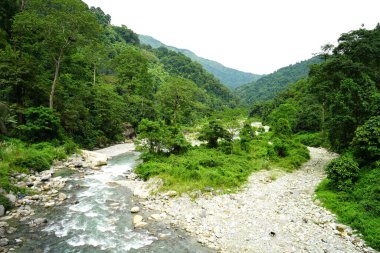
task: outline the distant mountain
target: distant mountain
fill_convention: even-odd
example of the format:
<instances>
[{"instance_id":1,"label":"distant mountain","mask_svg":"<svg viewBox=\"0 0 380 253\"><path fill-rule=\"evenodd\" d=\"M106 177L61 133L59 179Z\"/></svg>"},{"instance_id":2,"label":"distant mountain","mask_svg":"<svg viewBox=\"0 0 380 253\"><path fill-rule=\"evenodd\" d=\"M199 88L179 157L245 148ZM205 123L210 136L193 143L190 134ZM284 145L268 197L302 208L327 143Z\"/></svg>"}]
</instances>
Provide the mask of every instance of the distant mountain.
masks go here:
<instances>
[{"instance_id":1,"label":"distant mountain","mask_svg":"<svg viewBox=\"0 0 380 253\"><path fill-rule=\"evenodd\" d=\"M258 80L241 86L236 89L236 94L245 102L250 105L255 102L269 100L273 98L282 91L286 89L289 85L296 82L301 79L306 77L309 73L309 66L315 64L321 63L322 59L319 57L313 57L313 58L291 65L282 68L270 74L263 77Z\"/></svg>"},{"instance_id":2,"label":"distant mountain","mask_svg":"<svg viewBox=\"0 0 380 253\"><path fill-rule=\"evenodd\" d=\"M139 35L140 43L143 44L149 45L154 48L165 47L176 52L182 53L190 58L195 61L201 64L206 70L212 74L217 78L224 84L232 90L244 84L252 82L257 80L263 76L241 71L226 67L221 64L217 62L200 57L191 51L186 49L181 49L166 45L150 36L143 35Z\"/></svg>"}]
</instances>

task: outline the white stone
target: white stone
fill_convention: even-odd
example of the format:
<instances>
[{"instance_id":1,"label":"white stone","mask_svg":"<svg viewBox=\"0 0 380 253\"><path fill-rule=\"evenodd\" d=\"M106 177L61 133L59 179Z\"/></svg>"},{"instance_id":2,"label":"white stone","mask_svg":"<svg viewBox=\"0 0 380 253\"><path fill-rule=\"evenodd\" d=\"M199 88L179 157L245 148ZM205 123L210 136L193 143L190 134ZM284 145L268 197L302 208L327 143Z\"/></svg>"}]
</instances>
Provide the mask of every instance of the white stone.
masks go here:
<instances>
[{"instance_id":1,"label":"white stone","mask_svg":"<svg viewBox=\"0 0 380 253\"><path fill-rule=\"evenodd\" d=\"M133 213L138 213L140 210L141 209L137 206L135 206L131 208L130 212Z\"/></svg>"},{"instance_id":2,"label":"white stone","mask_svg":"<svg viewBox=\"0 0 380 253\"><path fill-rule=\"evenodd\" d=\"M143 217L140 215L135 215L133 218L133 224L135 225L143 221Z\"/></svg>"},{"instance_id":3,"label":"white stone","mask_svg":"<svg viewBox=\"0 0 380 253\"><path fill-rule=\"evenodd\" d=\"M134 227L134 228L138 229L139 228L145 228L148 224L145 222L139 222L135 224Z\"/></svg>"}]
</instances>

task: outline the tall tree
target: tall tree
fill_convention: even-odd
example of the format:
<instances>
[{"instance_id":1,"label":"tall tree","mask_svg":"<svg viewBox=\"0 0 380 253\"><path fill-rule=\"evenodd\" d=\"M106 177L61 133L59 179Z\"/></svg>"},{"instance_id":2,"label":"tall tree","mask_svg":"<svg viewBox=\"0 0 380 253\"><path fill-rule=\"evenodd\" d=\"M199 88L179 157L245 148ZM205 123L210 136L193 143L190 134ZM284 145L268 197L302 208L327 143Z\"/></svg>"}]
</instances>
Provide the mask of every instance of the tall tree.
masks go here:
<instances>
[{"instance_id":1,"label":"tall tree","mask_svg":"<svg viewBox=\"0 0 380 253\"><path fill-rule=\"evenodd\" d=\"M13 28L15 40L21 48L25 48L24 43L37 44L33 48L42 54L46 53L52 61L53 71L49 100L49 107L53 109L54 103L54 98L61 68L64 59L79 47L87 44L97 36L99 29L99 25L94 15L88 9L87 5L79 0L52 0L48 1L40 0L31 0L27 2L24 11L15 16L14 24Z\"/></svg>"}]
</instances>

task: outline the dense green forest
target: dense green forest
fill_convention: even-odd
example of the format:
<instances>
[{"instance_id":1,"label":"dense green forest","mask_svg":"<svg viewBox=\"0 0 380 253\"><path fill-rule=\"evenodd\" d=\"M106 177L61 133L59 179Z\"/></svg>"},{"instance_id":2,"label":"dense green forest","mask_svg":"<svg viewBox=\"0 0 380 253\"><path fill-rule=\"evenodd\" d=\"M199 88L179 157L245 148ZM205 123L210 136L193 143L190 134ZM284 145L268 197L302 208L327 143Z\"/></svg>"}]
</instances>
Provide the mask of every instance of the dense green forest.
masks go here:
<instances>
[{"instance_id":1,"label":"dense green forest","mask_svg":"<svg viewBox=\"0 0 380 253\"><path fill-rule=\"evenodd\" d=\"M135 171L143 180L157 176L164 179L163 189L174 189L180 192L206 191L211 188L221 193L233 191L246 182L251 172L262 169L279 168L292 172L310 157L306 146L323 146L342 155L326 167L327 177L317 189L318 196L328 208L337 213L342 222L347 223L361 232L371 247L380 249L380 115L380 24L372 30L361 29L340 35L337 46L325 45L320 56L280 70L238 90L239 94L250 108L240 108L239 99L212 74L183 54L163 47L153 48L148 45L141 45L138 35L126 26L113 26L110 17L99 8L89 7L80 0L3 0L0 5L0 188L8 191L27 193L27 189L18 188L9 179L13 172L29 173L49 169L54 160L63 159L79 147L90 148L102 147L125 139L125 130L133 128L137 131L143 162ZM252 127L253 118L259 118L272 127L270 131ZM0 194L0 204L9 209L11 204ZM191 141L200 141L199 146L192 147Z\"/></svg>"},{"instance_id":2,"label":"dense green forest","mask_svg":"<svg viewBox=\"0 0 380 253\"><path fill-rule=\"evenodd\" d=\"M180 53L140 45L138 35L127 27L111 25L111 17L103 12L100 8L89 7L80 0L33 0L23 1L5 0L0 3L0 180L0 187L7 191L22 192L26 190L15 187L9 176L16 171L20 172L41 171L49 168L54 159L62 159L79 147L90 148L100 147L125 139L124 130L137 129L143 119L176 129L178 125L193 125L199 120L209 116L216 110L237 106L237 98L223 85L197 63Z\"/></svg>"},{"instance_id":3,"label":"dense green forest","mask_svg":"<svg viewBox=\"0 0 380 253\"><path fill-rule=\"evenodd\" d=\"M180 53L173 53L166 50L155 50L141 46L137 35L125 26L118 27L110 24L110 16L105 14L98 8L89 8L79 0L57 1L50 2L31 0L20 6L16 1L3 1L2 6L4 20L1 24L2 38L0 69L1 90L0 97L2 109L1 132L5 134L27 140L38 141L63 140L68 138L85 147L92 147L121 139L124 125L128 123L136 127L142 118L147 118L152 120L165 119L167 123L190 123L198 118L208 115L212 110L236 105L236 100L229 90L199 65ZM175 90L181 98L171 103L167 102L176 95L162 92L175 86L183 88Z\"/></svg>"},{"instance_id":4,"label":"dense green forest","mask_svg":"<svg viewBox=\"0 0 380 253\"><path fill-rule=\"evenodd\" d=\"M177 47L168 46L164 44L150 36L143 35L139 35L140 42L143 44L149 45L154 48L164 47L169 49L173 51L181 53L187 56L194 61L200 63L203 67L206 70L220 80L221 82L232 90L240 86L257 80L263 76L261 75L253 74L226 67L219 63L214 61L197 56L195 53L189 50L176 48Z\"/></svg>"},{"instance_id":5,"label":"dense green forest","mask_svg":"<svg viewBox=\"0 0 380 253\"><path fill-rule=\"evenodd\" d=\"M322 62L322 60L318 55L308 60L302 61L301 62L284 67L268 75L262 77L256 81L251 82L241 86L236 89L236 94L241 98L243 102L247 103L248 105L256 102L269 100L274 98L280 92L287 89L290 85L307 76L309 72L309 66L315 64Z\"/></svg>"},{"instance_id":6,"label":"dense green forest","mask_svg":"<svg viewBox=\"0 0 380 253\"><path fill-rule=\"evenodd\" d=\"M252 104L251 115L258 115L271 124L275 123L280 117L287 122L298 140L306 145L315 146L323 146L340 153L341 157L331 162L326 168L327 178L319 187L317 193L326 206L338 214L342 222L347 223L360 231L371 246L380 249L380 188L379 184L380 174L380 31L380 24L373 30L360 29L341 35L338 46L327 45L322 47L324 51L321 55L324 60L322 64L312 66L308 76L292 85L272 100Z\"/></svg>"}]
</instances>

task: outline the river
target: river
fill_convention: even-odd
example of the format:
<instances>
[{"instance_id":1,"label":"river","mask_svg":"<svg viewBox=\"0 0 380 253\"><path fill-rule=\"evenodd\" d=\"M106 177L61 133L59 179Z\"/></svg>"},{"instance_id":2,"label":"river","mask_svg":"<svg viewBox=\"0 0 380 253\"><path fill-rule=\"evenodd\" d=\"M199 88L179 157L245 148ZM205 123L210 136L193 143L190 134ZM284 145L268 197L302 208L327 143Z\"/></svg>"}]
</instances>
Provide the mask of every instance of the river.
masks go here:
<instances>
[{"instance_id":1,"label":"river","mask_svg":"<svg viewBox=\"0 0 380 253\"><path fill-rule=\"evenodd\" d=\"M83 177L76 175L69 181L63 192L69 197L66 204L49 209L40 208L37 213L39 217L46 217L49 223L43 228L31 228L26 224L20 224L18 231L13 237L22 239L23 243L15 252L52 252L56 253L87 252L91 253L102 252L171 252L175 253L186 252L214 252L211 250L203 247L192 238L180 230L176 230L156 221L148 221L148 229L134 229L132 222L133 216L130 212L131 207L138 204L138 200L134 198L132 193L125 185L125 175L138 164L139 152L128 152L112 158L107 165L102 167L99 171L92 171ZM158 234L164 234L167 238L163 240L158 239ZM142 210L141 215L150 215Z\"/></svg>"}]
</instances>

